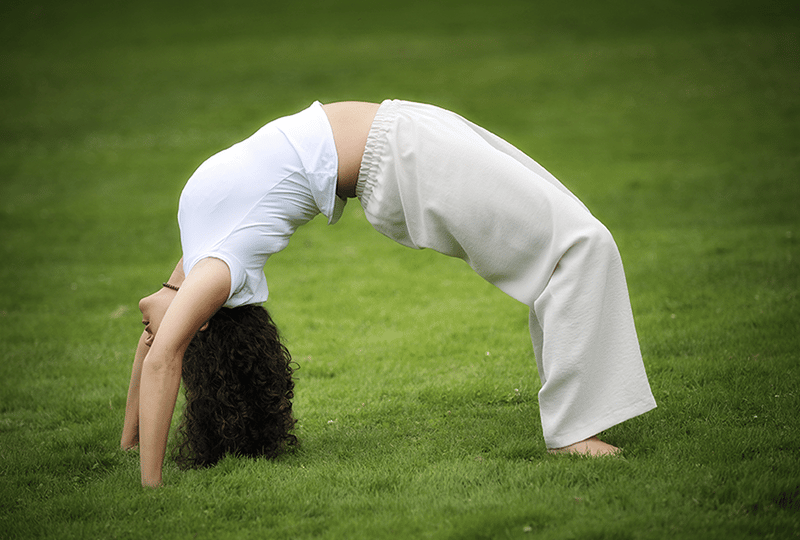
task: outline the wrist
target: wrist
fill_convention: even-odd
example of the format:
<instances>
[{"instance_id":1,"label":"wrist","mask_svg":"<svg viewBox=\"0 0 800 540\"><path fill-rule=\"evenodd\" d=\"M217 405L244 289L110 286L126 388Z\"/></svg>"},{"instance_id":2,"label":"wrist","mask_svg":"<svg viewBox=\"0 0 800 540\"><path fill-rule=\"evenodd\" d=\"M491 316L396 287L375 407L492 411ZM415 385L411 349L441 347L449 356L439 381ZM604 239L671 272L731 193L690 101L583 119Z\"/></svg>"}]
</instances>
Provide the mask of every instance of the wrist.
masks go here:
<instances>
[{"instance_id":1,"label":"wrist","mask_svg":"<svg viewBox=\"0 0 800 540\"><path fill-rule=\"evenodd\" d=\"M143 473L141 478L141 482L143 487L156 488L162 486L162 481L161 474L155 474L147 475Z\"/></svg>"}]
</instances>

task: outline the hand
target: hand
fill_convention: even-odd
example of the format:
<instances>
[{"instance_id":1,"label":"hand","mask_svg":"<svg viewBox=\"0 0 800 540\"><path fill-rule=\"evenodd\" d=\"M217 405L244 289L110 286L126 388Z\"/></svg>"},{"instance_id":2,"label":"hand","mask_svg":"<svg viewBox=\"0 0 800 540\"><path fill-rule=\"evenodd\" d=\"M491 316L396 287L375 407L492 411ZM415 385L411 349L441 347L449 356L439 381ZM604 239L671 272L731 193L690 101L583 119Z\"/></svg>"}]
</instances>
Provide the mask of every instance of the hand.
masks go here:
<instances>
[{"instance_id":1,"label":"hand","mask_svg":"<svg viewBox=\"0 0 800 540\"><path fill-rule=\"evenodd\" d=\"M145 477L143 473L141 482L143 487L155 489L160 487L163 485L161 476L160 471L157 477Z\"/></svg>"},{"instance_id":2,"label":"hand","mask_svg":"<svg viewBox=\"0 0 800 540\"><path fill-rule=\"evenodd\" d=\"M121 449L125 451L132 450L138 448L139 441L138 438L138 434L131 440L121 440Z\"/></svg>"}]
</instances>

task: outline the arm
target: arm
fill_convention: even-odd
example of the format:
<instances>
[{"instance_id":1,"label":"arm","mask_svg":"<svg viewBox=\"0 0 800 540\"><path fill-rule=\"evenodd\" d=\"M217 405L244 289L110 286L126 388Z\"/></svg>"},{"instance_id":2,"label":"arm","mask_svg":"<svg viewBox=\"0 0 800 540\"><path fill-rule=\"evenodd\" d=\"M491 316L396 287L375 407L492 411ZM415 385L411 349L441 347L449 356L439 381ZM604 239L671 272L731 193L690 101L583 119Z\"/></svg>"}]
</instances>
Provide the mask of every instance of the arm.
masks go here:
<instances>
[{"instance_id":1,"label":"arm","mask_svg":"<svg viewBox=\"0 0 800 540\"><path fill-rule=\"evenodd\" d=\"M124 422L121 440L121 448L126 451L133 448L139 443L139 390L142 366L145 357L149 349L145 344L145 340L147 336L145 332L143 332L138 344L135 354L130 383L128 391Z\"/></svg>"},{"instance_id":2,"label":"arm","mask_svg":"<svg viewBox=\"0 0 800 540\"><path fill-rule=\"evenodd\" d=\"M209 258L199 262L188 275L168 308L154 341L142 364L139 398L139 422L141 479L144 486L158 487L162 480L162 469L170 425L180 384L183 355L193 337L202 326L227 300L231 284L230 272L226 264L218 259Z\"/></svg>"},{"instance_id":3,"label":"arm","mask_svg":"<svg viewBox=\"0 0 800 540\"><path fill-rule=\"evenodd\" d=\"M136 349L128 392L123 429L121 439L121 448L126 451L133 448L139 443L139 391L142 367L144 359L150 349L145 343L147 334L143 332ZM179 287L184 280L184 274L182 266L182 259L180 259L170 277L169 282Z\"/></svg>"}]
</instances>

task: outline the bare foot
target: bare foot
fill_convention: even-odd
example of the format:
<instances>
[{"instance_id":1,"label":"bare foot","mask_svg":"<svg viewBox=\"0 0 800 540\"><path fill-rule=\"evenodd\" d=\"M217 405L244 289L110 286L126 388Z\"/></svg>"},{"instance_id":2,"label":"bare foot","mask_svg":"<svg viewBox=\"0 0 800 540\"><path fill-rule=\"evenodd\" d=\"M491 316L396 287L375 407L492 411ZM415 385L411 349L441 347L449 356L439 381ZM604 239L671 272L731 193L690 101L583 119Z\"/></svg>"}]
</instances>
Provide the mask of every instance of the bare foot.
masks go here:
<instances>
[{"instance_id":1,"label":"bare foot","mask_svg":"<svg viewBox=\"0 0 800 540\"><path fill-rule=\"evenodd\" d=\"M548 449L548 453L557 454L563 453L568 454L578 454L586 456L594 456L617 455L622 451L619 448L601 441L595 436L567 446L559 448Z\"/></svg>"}]
</instances>

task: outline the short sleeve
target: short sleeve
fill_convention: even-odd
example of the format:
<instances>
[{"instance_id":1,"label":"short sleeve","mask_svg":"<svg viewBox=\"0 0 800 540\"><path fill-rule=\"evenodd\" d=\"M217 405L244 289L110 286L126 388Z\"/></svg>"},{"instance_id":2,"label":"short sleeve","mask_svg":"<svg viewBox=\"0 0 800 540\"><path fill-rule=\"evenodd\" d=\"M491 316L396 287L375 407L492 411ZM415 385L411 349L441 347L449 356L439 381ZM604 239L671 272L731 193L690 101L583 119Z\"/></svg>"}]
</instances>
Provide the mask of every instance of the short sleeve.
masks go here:
<instances>
[{"instance_id":1,"label":"short sleeve","mask_svg":"<svg viewBox=\"0 0 800 540\"><path fill-rule=\"evenodd\" d=\"M242 304L236 302L236 298L241 295L245 286L247 273L243 265L234 257L228 254L215 252L210 252L188 260L184 254L183 266L184 274L187 276L197 263L206 258L215 258L223 261L227 266L230 272L231 284L230 290L224 307L235 307Z\"/></svg>"}]
</instances>

